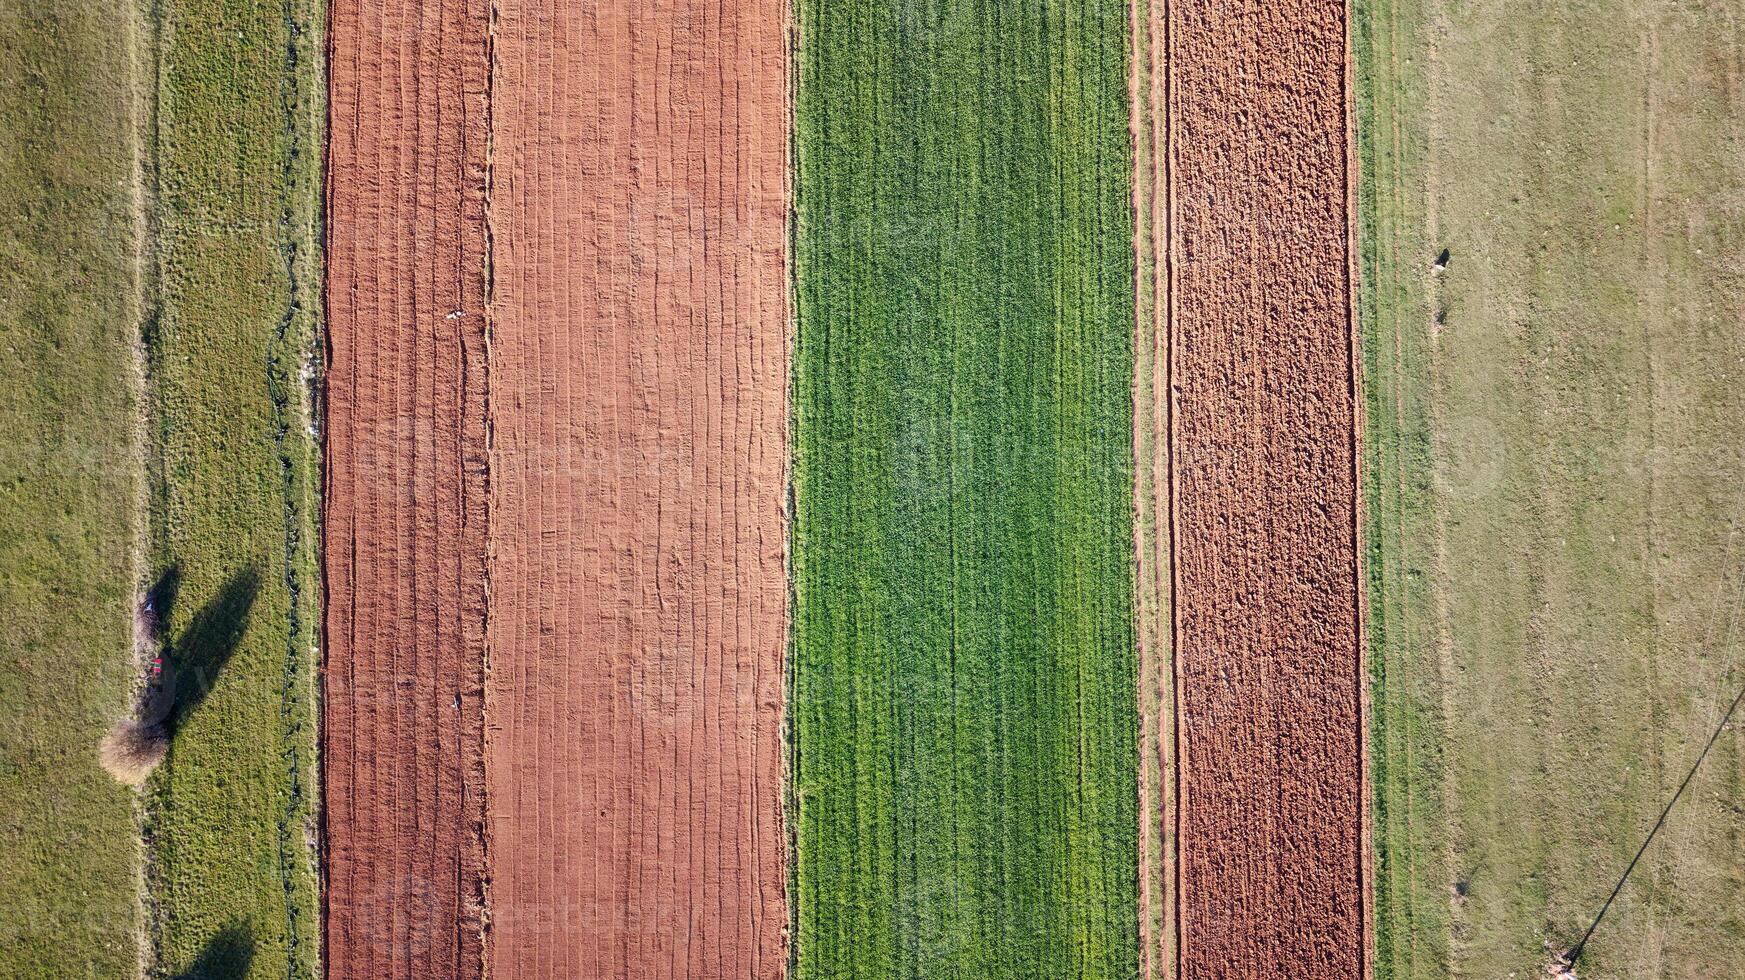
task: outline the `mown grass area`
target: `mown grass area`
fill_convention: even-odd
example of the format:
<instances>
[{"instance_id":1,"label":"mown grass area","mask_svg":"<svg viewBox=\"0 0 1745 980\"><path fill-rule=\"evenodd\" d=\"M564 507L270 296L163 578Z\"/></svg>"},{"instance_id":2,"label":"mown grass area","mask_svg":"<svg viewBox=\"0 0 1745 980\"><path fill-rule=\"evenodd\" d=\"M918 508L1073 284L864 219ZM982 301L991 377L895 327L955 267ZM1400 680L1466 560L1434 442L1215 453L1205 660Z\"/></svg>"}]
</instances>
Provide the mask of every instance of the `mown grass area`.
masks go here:
<instances>
[{"instance_id":1,"label":"mown grass area","mask_svg":"<svg viewBox=\"0 0 1745 980\"><path fill-rule=\"evenodd\" d=\"M319 923L314 851L315 761L314 667L319 587L315 564L316 467L305 376L317 328L320 131L323 91L319 10L313 0L166 0L153 6L156 54L155 179L156 305L147 343L154 418L152 563L181 575L168 623L178 687L178 718L169 755L150 784L146 827L152 956L156 969L170 975L196 968L227 976L312 976L317 972Z\"/></svg>"},{"instance_id":2,"label":"mown grass area","mask_svg":"<svg viewBox=\"0 0 1745 980\"><path fill-rule=\"evenodd\" d=\"M1724 4L1671 5L1635 0L1540 5L1370 2L1356 7L1364 253L1363 286L1377 845L1378 977L1528 977L1582 935L1745 678L1740 617L1745 510L1744 367L1745 158L1738 107L1740 27ZM1583 978L1745 976L1745 917L1736 898L1745 879L1745 744L1735 732L1721 740L1577 964ZM1451 262L1438 274L1430 266L1444 247Z\"/></svg>"},{"instance_id":3,"label":"mown grass area","mask_svg":"<svg viewBox=\"0 0 1745 980\"><path fill-rule=\"evenodd\" d=\"M130 14L84 0L0 4L0 238L0 623L0 886L0 977L124 976L137 969L139 836L134 795L99 770L95 749L109 726L127 712L133 680L132 608L140 537L141 457L136 346L141 312L136 251L136 153L140 137L135 85L140 36Z\"/></svg>"},{"instance_id":4,"label":"mown grass area","mask_svg":"<svg viewBox=\"0 0 1745 980\"><path fill-rule=\"evenodd\" d=\"M1383 0L1358 0L1352 8L1359 174L1360 271L1357 300L1366 427L1363 466L1365 568L1369 597L1366 633L1371 673L1370 771L1374 794L1374 940L1378 977L1427 978L1448 976L1452 872L1448 866L1441 760L1443 684L1429 574L1438 557L1431 491L1430 317L1425 275L1435 254L1426 225L1423 6Z\"/></svg>"},{"instance_id":5,"label":"mown grass area","mask_svg":"<svg viewBox=\"0 0 1745 980\"><path fill-rule=\"evenodd\" d=\"M803 978L1133 977L1137 969L1137 728L1133 623L1131 402L1134 296L1125 3L1052 1L1018 7L807 0L798 6L794 605L791 705L796 976Z\"/></svg>"}]
</instances>

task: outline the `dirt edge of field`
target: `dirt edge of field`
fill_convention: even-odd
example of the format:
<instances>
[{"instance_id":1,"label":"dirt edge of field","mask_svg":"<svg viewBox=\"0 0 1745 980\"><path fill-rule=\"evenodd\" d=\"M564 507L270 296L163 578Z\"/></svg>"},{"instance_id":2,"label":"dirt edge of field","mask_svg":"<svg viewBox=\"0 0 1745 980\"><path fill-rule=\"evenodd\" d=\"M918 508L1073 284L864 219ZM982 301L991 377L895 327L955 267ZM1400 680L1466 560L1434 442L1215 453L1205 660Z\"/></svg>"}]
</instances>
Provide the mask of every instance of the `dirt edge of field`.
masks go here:
<instances>
[{"instance_id":1,"label":"dirt edge of field","mask_svg":"<svg viewBox=\"0 0 1745 980\"><path fill-rule=\"evenodd\" d=\"M1373 917L1375 913L1374 870L1374 789L1370 770L1372 715L1368 634L1369 604L1366 564L1367 555L1365 473L1367 417L1364 390L1363 326L1359 314L1362 262L1360 195L1362 158L1357 134L1359 89L1356 79L1356 56L1351 7L1347 2L1344 34L1342 87L1344 116L1346 185L1345 196L1347 283L1345 294L1349 350L1352 439L1351 479L1353 492L1353 579L1356 592L1356 665L1359 700L1358 764L1360 779L1360 818L1358 866L1362 904L1360 917L1363 980L1374 978L1376 965Z\"/></svg>"},{"instance_id":2,"label":"dirt edge of field","mask_svg":"<svg viewBox=\"0 0 1745 980\"><path fill-rule=\"evenodd\" d=\"M1168 248L1168 126L1165 90L1166 0L1130 0L1130 100L1134 169L1136 335L1134 346L1134 467L1135 627L1138 645L1139 753L1139 934L1141 975L1149 979L1173 975L1177 945L1175 859L1174 684L1168 620L1171 613L1168 430L1168 363L1166 337L1169 288Z\"/></svg>"}]
</instances>

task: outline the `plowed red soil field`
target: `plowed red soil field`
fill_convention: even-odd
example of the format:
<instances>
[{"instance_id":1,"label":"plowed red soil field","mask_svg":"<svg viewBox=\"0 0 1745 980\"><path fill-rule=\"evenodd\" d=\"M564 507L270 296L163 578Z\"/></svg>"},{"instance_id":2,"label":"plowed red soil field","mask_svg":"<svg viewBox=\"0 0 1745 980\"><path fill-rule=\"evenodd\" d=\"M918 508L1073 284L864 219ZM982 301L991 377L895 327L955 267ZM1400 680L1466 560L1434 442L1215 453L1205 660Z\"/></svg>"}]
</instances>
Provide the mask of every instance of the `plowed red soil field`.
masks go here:
<instances>
[{"instance_id":1,"label":"plowed red soil field","mask_svg":"<svg viewBox=\"0 0 1745 980\"><path fill-rule=\"evenodd\" d=\"M1172 681L1145 689L1170 691L1162 757L1176 759L1174 785L1150 795L1169 823L1145 858L1172 870L1175 895L1148 895L1162 910L1146 917L1176 931L1172 938L1149 937L1148 954L1173 949L1180 978L1287 976L1305 980L1360 977L1365 967L1362 657L1358 620L1353 333L1349 305L1349 245L1344 4L1327 0L1139 2L1161 57L1161 85L1141 74L1139 90L1156 94L1165 117L1154 131L1161 147L1139 174L1140 202L1162 261L1142 264L1164 308L1166 323L1157 332L1140 323L1142 343L1168 345L1160 363L1169 404L1140 405L1167 447L1168 480L1146 483L1150 464L1141 438L1140 506L1164 493L1171 603L1160 623L1175 657ZM1170 976L1168 957L1151 956L1154 976ZM1148 208L1147 187L1159 188L1160 206Z\"/></svg>"},{"instance_id":2,"label":"plowed red soil field","mask_svg":"<svg viewBox=\"0 0 1745 980\"><path fill-rule=\"evenodd\" d=\"M326 382L324 725L326 961L331 976L385 978L471 977L481 962L483 882L483 697L486 608L486 203L488 2L423 5L417 0L334 0L330 14L331 74L327 300L329 364Z\"/></svg>"},{"instance_id":3,"label":"plowed red soil field","mask_svg":"<svg viewBox=\"0 0 1745 980\"><path fill-rule=\"evenodd\" d=\"M788 50L783 6L659 3L418 5L408 0L339 0L333 5L329 287L328 651L325 667L329 974L340 977L778 977L785 964L781 711L786 620L784 513L788 367L785 271Z\"/></svg>"},{"instance_id":4,"label":"plowed red soil field","mask_svg":"<svg viewBox=\"0 0 1745 980\"><path fill-rule=\"evenodd\" d=\"M489 789L494 977L773 977L785 967L781 717L787 583L783 555L788 366L785 274L788 67L784 5L663 2L540 4L504 0L496 34L492 381L493 455Z\"/></svg>"}]
</instances>

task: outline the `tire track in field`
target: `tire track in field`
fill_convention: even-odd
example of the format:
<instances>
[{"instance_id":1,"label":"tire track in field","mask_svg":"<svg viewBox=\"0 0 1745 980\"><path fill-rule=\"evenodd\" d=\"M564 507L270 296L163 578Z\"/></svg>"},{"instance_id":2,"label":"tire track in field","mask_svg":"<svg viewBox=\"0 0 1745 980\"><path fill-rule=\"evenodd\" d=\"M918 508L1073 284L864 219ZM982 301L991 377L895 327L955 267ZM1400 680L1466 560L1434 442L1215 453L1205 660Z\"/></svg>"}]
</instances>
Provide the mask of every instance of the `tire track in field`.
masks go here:
<instances>
[{"instance_id":1,"label":"tire track in field","mask_svg":"<svg viewBox=\"0 0 1745 980\"><path fill-rule=\"evenodd\" d=\"M1366 939L1361 649L1357 566L1355 373L1350 308L1345 9L1343 4L1302 0L1273 4L1170 1L1150 4L1152 22L1164 34L1167 218L1153 233L1166 244L1167 331L1169 502L1176 779L1175 829L1176 975L1192 978L1276 975L1304 978L1363 976Z\"/></svg>"},{"instance_id":2,"label":"tire track in field","mask_svg":"<svg viewBox=\"0 0 1745 980\"><path fill-rule=\"evenodd\" d=\"M498 11L493 96L492 618L488 770L492 876L491 972L496 976L775 977L785 968L781 716L787 585L783 555L787 397L786 280L787 45L784 7L679 3L580 4L503 0Z\"/></svg>"},{"instance_id":3,"label":"tire track in field","mask_svg":"<svg viewBox=\"0 0 1745 980\"><path fill-rule=\"evenodd\" d=\"M424 6L413 0L339 0L330 7L328 339L325 565L327 584L324 729L326 962L330 976L478 977L483 965L483 690L485 602L485 174L488 5L481 1Z\"/></svg>"}]
</instances>

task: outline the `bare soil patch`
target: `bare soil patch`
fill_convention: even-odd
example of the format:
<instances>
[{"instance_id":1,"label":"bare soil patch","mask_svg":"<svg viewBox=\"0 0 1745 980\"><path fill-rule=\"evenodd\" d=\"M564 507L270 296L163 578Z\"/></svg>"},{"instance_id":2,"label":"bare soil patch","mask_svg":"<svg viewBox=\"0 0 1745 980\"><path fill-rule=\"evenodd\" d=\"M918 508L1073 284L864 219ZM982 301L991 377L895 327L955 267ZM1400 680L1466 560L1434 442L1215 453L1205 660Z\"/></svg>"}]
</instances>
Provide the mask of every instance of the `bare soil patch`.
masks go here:
<instances>
[{"instance_id":1,"label":"bare soil patch","mask_svg":"<svg viewBox=\"0 0 1745 980\"><path fill-rule=\"evenodd\" d=\"M1168 441L1168 485L1139 487L1142 509L1166 493L1172 601L1167 626L1173 659L1173 716L1175 779L1162 814L1171 848L1146 860L1174 862L1175 968L1183 978L1270 975L1310 978L1359 977L1365 968L1361 662L1357 584L1354 379L1349 265L1344 11L1339 6L1297 0L1283 3L1173 3L1150 10L1150 30L1163 38L1163 151L1141 162L1141 186L1154 186L1157 166L1167 175L1152 239L1168 250L1160 267L1142 268L1167 306L1167 326L1150 343L1163 343L1168 409L1148 413Z\"/></svg>"},{"instance_id":2,"label":"bare soil patch","mask_svg":"<svg viewBox=\"0 0 1745 980\"><path fill-rule=\"evenodd\" d=\"M484 852L483 752L486 585L486 300L487 2L421 5L417 0L337 0L331 8L327 295L329 351L325 488L326 659L324 664L325 962L332 977L439 978L480 976L483 964Z\"/></svg>"},{"instance_id":3,"label":"bare soil patch","mask_svg":"<svg viewBox=\"0 0 1745 980\"><path fill-rule=\"evenodd\" d=\"M786 622L784 527L788 365L785 273L788 61L784 5L646 2L553 7L510 0L499 5L494 86L491 578L488 787L492 874L492 971L495 976L776 977L786 967L781 713Z\"/></svg>"},{"instance_id":4,"label":"bare soil patch","mask_svg":"<svg viewBox=\"0 0 1745 980\"><path fill-rule=\"evenodd\" d=\"M788 373L786 279L788 76L785 10L690 3L559 7L512 2L423 6L403 0L349 0L333 7L330 181L326 726L328 963L335 977L609 976L622 978L779 976L786 963L781 715L786 616L784 508Z\"/></svg>"}]
</instances>

